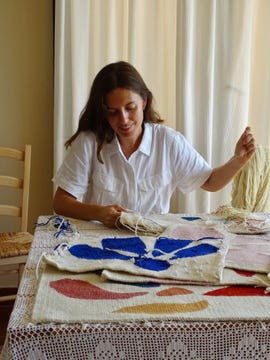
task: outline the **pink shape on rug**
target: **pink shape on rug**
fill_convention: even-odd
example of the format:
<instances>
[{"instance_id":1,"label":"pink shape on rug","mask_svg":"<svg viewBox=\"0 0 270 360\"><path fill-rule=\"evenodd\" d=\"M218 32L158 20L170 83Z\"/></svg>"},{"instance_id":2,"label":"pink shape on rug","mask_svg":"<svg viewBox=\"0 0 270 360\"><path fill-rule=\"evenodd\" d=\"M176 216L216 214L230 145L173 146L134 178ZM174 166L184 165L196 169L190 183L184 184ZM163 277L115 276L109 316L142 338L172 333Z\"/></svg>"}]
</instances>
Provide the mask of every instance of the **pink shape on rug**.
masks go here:
<instances>
[{"instance_id":1,"label":"pink shape on rug","mask_svg":"<svg viewBox=\"0 0 270 360\"><path fill-rule=\"evenodd\" d=\"M91 300L100 299L125 299L148 294L146 292L122 293L104 290L86 281L65 278L55 281L51 281L49 285L59 293L63 295L71 298L80 299L87 299Z\"/></svg>"},{"instance_id":2,"label":"pink shape on rug","mask_svg":"<svg viewBox=\"0 0 270 360\"><path fill-rule=\"evenodd\" d=\"M176 227L172 230L172 236L176 238L193 240L197 240L200 238L206 237L210 237L222 239L224 238L224 236L214 228L206 228L202 226L190 226L190 224L186 225L180 225Z\"/></svg>"},{"instance_id":3,"label":"pink shape on rug","mask_svg":"<svg viewBox=\"0 0 270 360\"><path fill-rule=\"evenodd\" d=\"M242 270L255 270L262 271L263 268L267 273L269 269L269 258L270 246L269 237L259 236L254 235L250 236L244 235L238 235L231 241L229 250L226 257L226 261L232 268L234 263L236 268L242 266Z\"/></svg>"}]
</instances>

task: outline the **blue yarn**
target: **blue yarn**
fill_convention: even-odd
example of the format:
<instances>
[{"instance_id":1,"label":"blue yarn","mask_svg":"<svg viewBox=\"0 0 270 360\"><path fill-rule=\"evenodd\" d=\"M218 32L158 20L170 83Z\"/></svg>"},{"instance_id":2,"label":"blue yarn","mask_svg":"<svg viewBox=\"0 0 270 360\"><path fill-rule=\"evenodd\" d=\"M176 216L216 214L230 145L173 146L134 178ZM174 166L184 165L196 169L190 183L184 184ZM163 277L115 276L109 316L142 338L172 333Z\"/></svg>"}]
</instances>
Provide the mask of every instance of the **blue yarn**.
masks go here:
<instances>
[{"instance_id":1,"label":"blue yarn","mask_svg":"<svg viewBox=\"0 0 270 360\"><path fill-rule=\"evenodd\" d=\"M71 227L70 221L67 219L62 218L56 215L49 217L47 221L46 222L36 223L36 226L45 226L49 224L51 222L54 228L58 229L55 233L54 235L57 239L62 233L66 233L73 234L74 232Z\"/></svg>"}]
</instances>

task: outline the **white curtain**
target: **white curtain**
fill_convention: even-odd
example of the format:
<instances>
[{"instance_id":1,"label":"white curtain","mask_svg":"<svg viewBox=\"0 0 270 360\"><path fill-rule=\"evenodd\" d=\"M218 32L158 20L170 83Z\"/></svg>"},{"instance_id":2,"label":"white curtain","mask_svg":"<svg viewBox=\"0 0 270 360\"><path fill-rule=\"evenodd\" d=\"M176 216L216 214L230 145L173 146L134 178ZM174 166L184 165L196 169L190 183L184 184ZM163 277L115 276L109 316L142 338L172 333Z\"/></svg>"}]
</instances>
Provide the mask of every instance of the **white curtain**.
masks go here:
<instances>
[{"instance_id":1,"label":"white curtain","mask_svg":"<svg viewBox=\"0 0 270 360\"><path fill-rule=\"evenodd\" d=\"M197 150L214 166L220 165L229 159L233 154L235 143L247 124L252 127L257 142L270 148L270 66L270 42L268 38L270 31L270 0L92 0L55 0L55 19L55 166L55 172L65 156L64 143L76 129L80 113L85 104L93 78L100 69L108 63L120 60L129 61L139 70L155 97L157 110L168 125L182 132ZM213 194L200 190L184 195L177 192L172 201L172 212L197 212L214 210L218 205L229 203L231 189L230 184L222 190Z\"/></svg>"}]
</instances>

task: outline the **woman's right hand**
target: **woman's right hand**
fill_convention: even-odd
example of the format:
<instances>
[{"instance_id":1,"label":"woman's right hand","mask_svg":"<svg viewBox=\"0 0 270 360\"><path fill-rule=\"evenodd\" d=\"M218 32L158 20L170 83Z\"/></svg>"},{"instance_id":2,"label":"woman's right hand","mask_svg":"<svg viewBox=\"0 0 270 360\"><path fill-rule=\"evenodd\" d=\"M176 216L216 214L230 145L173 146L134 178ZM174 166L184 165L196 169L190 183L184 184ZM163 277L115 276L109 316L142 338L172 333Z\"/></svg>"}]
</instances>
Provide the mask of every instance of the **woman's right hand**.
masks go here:
<instances>
[{"instance_id":1,"label":"woman's right hand","mask_svg":"<svg viewBox=\"0 0 270 360\"><path fill-rule=\"evenodd\" d=\"M126 209L117 204L115 205L102 206L100 207L99 216L99 221L101 221L105 226L110 227L114 227L116 226L116 222L119 217L120 216L122 211L126 211Z\"/></svg>"}]
</instances>

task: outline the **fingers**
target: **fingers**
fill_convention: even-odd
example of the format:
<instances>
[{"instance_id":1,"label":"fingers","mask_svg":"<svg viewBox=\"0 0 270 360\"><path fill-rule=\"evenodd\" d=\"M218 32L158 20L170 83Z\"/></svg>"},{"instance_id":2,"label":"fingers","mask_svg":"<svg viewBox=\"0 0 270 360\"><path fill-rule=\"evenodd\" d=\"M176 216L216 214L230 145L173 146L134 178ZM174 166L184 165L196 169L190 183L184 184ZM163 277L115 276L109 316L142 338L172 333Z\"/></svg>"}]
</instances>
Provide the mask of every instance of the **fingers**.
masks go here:
<instances>
[{"instance_id":1,"label":"fingers","mask_svg":"<svg viewBox=\"0 0 270 360\"><path fill-rule=\"evenodd\" d=\"M102 220L103 224L109 227L114 227L116 226L116 222L119 217L120 216L122 211L126 211L124 208L119 205L111 205L107 206L104 206L103 209L103 213Z\"/></svg>"},{"instance_id":2,"label":"fingers","mask_svg":"<svg viewBox=\"0 0 270 360\"><path fill-rule=\"evenodd\" d=\"M251 129L248 125L245 130L242 136L243 145L245 145L254 144L255 140L253 134L251 133Z\"/></svg>"},{"instance_id":3,"label":"fingers","mask_svg":"<svg viewBox=\"0 0 270 360\"><path fill-rule=\"evenodd\" d=\"M255 141L254 137L249 126L246 127L246 128L239 139L236 145L235 151L235 155L239 160L242 164L244 164L252 157L256 150Z\"/></svg>"},{"instance_id":4,"label":"fingers","mask_svg":"<svg viewBox=\"0 0 270 360\"><path fill-rule=\"evenodd\" d=\"M254 137L249 126L247 126L237 142L235 149L235 158L237 158L241 164L244 164L252 157L256 150L255 141Z\"/></svg>"},{"instance_id":5,"label":"fingers","mask_svg":"<svg viewBox=\"0 0 270 360\"><path fill-rule=\"evenodd\" d=\"M251 129L248 125L248 128L247 126L244 132L243 143L243 145L244 147L247 155L251 156L255 151L255 140L253 134L251 133Z\"/></svg>"},{"instance_id":6,"label":"fingers","mask_svg":"<svg viewBox=\"0 0 270 360\"><path fill-rule=\"evenodd\" d=\"M256 147L254 146L251 147L251 145L246 151L245 156L247 160L247 161L252 157L256 150Z\"/></svg>"},{"instance_id":7,"label":"fingers","mask_svg":"<svg viewBox=\"0 0 270 360\"><path fill-rule=\"evenodd\" d=\"M254 148L255 148L255 140L253 135L251 131L251 128L248 126L242 134L240 138L237 143L238 146L242 147L246 147L246 150L250 150Z\"/></svg>"},{"instance_id":8,"label":"fingers","mask_svg":"<svg viewBox=\"0 0 270 360\"><path fill-rule=\"evenodd\" d=\"M116 211L118 211L123 212L121 211L127 212L127 210L126 209L119 205L113 205L113 207L114 207Z\"/></svg>"}]
</instances>

